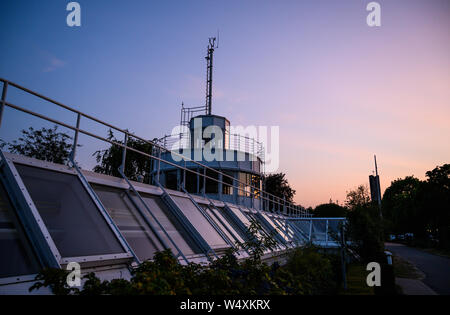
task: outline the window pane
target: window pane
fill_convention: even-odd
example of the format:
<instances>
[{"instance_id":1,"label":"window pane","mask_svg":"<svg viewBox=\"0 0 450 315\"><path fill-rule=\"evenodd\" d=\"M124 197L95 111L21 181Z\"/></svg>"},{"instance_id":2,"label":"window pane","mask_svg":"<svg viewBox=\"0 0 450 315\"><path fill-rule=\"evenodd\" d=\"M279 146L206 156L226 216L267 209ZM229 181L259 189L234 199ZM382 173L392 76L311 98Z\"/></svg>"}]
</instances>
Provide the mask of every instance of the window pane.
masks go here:
<instances>
[{"instance_id":1,"label":"window pane","mask_svg":"<svg viewBox=\"0 0 450 315\"><path fill-rule=\"evenodd\" d=\"M199 254L201 252L194 243L192 239L182 227L175 217L171 214L169 210L160 198L160 197L142 193L140 194L144 201L165 230L183 253L185 255ZM150 214L146 214L147 217L165 241L168 246L171 247L174 254L178 253L173 245L154 220ZM137 205L141 204L140 199L136 196L133 197ZM148 210L144 209L144 213Z\"/></svg>"},{"instance_id":2,"label":"window pane","mask_svg":"<svg viewBox=\"0 0 450 315\"><path fill-rule=\"evenodd\" d=\"M220 212L227 221L230 224L234 231L238 232L237 236L240 242L244 243L245 242L249 240L247 233L243 232L233 220L229 213L224 208L220 207Z\"/></svg>"},{"instance_id":3,"label":"window pane","mask_svg":"<svg viewBox=\"0 0 450 315\"><path fill-rule=\"evenodd\" d=\"M261 212L260 214L263 216L273 229L275 229L285 240L289 240L290 239L286 236L286 232L284 228L284 225L282 225L277 221L275 222L279 224L278 225L276 224L275 223L272 218L265 214L266 213Z\"/></svg>"},{"instance_id":4,"label":"window pane","mask_svg":"<svg viewBox=\"0 0 450 315\"><path fill-rule=\"evenodd\" d=\"M222 193L228 195L233 195L233 178L227 177L228 176L223 176ZM229 172L225 171L223 173L232 177L233 177L233 172Z\"/></svg>"},{"instance_id":5,"label":"window pane","mask_svg":"<svg viewBox=\"0 0 450 315\"><path fill-rule=\"evenodd\" d=\"M254 213L248 213L247 211L247 215L249 215L254 221L258 222L261 228L258 232L257 234L258 238L261 238L265 236L270 236L270 234L266 229L265 225L261 221Z\"/></svg>"},{"instance_id":6,"label":"window pane","mask_svg":"<svg viewBox=\"0 0 450 315\"><path fill-rule=\"evenodd\" d=\"M186 171L186 178L185 189L190 193L198 193L197 188L197 174L191 173L193 172Z\"/></svg>"},{"instance_id":7,"label":"window pane","mask_svg":"<svg viewBox=\"0 0 450 315\"><path fill-rule=\"evenodd\" d=\"M303 233L302 236L303 237L306 239L310 238L309 237L310 231L310 221L306 220L295 220L290 222L295 225L299 231L299 232Z\"/></svg>"},{"instance_id":8,"label":"window pane","mask_svg":"<svg viewBox=\"0 0 450 315\"><path fill-rule=\"evenodd\" d=\"M239 209L234 207L235 206L229 206L229 207L238 218L244 223L246 227L248 227L252 224L251 223L247 218ZM258 222L260 221L251 214L252 213L247 213L248 217L249 216ZM258 232L257 235L259 238L263 236L262 235L261 232ZM264 233L265 231L266 230L261 231ZM248 235L246 238L248 239Z\"/></svg>"},{"instance_id":9,"label":"window pane","mask_svg":"<svg viewBox=\"0 0 450 315\"><path fill-rule=\"evenodd\" d=\"M30 247L26 238L23 234L17 221L7 194L2 185L0 183L0 268L0 278L32 274L39 272L40 267L36 258Z\"/></svg>"},{"instance_id":10,"label":"window pane","mask_svg":"<svg viewBox=\"0 0 450 315\"><path fill-rule=\"evenodd\" d=\"M120 189L105 186L93 185L94 188L101 201L135 253L141 261L151 259L156 251L163 250L163 247L151 230L139 212L134 206L124 191Z\"/></svg>"},{"instance_id":11,"label":"window pane","mask_svg":"<svg viewBox=\"0 0 450 315\"><path fill-rule=\"evenodd\" d=\"M186 217L199 233L212 248L223 247L229 246L221 236L200 212L192 202L188 198L177 196L172 195L172 197L180 209Z\"/></svg>"},{"instance_id":12,"label":"window pane","mask_svg":"<svg viewBox=\"0 0 450 315\"><path fill-rule=\"evenodd\" d=\"M233 206L229 206L229 207L233 212L247 227L250 226L250 222L244 214L238 209Z\"/></svg>"},{"instance_id":13,"label":"window pane","mask_svg":"<svg viewBox=\"0 0 450 315\"><path fill-rule=\"evenodd\" d=\"M177 171L169 171L165 172L165 187L168 189L176 190L178 189L177 180Z\"/></svg>"},{"instance_id":14,"label":"window pane","mask_svg":"<svg viewBox=\"0 0 450 315\"><path fill-rule=\"evenodd\" d=\"M290 225L287 221L281 219L273 218L274 221L278 224L279 228L277 229L285 239L286 240L290 240L290 238L294 238L294 232Z\"/></svg>"},{"instance_id":15,"label":"window pane","mask_svg":"<svg viewBox=\"0 0 450 315\"><path fill-rule=\"evenodd\" d=\"M326 221L324 220L313 220L312 231L312 236L313 240L320 241L325 241L326 237Z\"/></svg>"},{"instance_id":16,"label":"window pane","mask_svg":"<svg viewBox=\"0 0 450 315\"><path fill-rule=\"evenodd\" d=\"M123 253L124 250L81 183L77 176L21 165L15 165L46 226L62 257L73 257Z\"/></svg>"},{"instance_id":17,"label":"window pane","mask_svg":"<svg viewBox=\"0 0 450 315\"><path fill-rule=\"evenodd\" d=\"M207 212L214 221L220 228L224 233L234 244L236 237L239 242L244 242L242 238L239 235L231 226L225 218L219 211L212 207L207 206L202 204L202 208ZM226 225L233 235L228 232L228 231L223 224L224 224ZM224 222L222 224L220 221ZM235 235L235 237L232 236Z\"/></svg>"},{"instance_id":18,"label":"window pane","mask_svg":"<svg viewBox=\"0 0 450 315\"><path fill-rule=\"evenodd\" d=\"M218 192L218 182L215 180L211 180L213 179L206 178L206 187L205 187L207 195L208 194L217 194ZM218 173L214 171L212 171L208 169L206 172L206 176L210 177L211 178L218 179Z\"/></svg>"}]
</instances>

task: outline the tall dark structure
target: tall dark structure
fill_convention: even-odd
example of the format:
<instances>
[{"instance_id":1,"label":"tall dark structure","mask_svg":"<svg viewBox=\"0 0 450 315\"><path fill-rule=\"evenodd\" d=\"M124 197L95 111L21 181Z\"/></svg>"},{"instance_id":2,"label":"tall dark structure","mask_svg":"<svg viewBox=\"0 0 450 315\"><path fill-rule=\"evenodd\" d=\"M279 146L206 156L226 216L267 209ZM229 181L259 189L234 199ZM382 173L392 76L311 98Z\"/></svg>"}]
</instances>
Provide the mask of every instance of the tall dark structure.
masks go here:
<instances>
[{"instance_id":1,"label":"tall dark structure","mask_svg":"<svg viewBox=\"0 0 450 315\"><path fill-rule=\"evenodd\" d=\"M215 44L216 39L216 37L209 38L209 43L207 51L207 55L205 58L207 61L207 76L206 97L206 113L207 115L211 115L212 109L212 91L213 69L213 57L214 51L217 47Z\"/></svg>"},{"instance_id":2,"label":"tall dark structure","mask_svg":"<svg viewBox=\"0 0 450 315\"><path fill-rule=\"evenodd\" d=\"M381 212L381 193L379 177L377 167L376 155L374 155L375 167L375 176L370 174L369 178L371 197L372 202L378 204L378 206L380 210L380 216L382 215Z\"/></svg>"}]
</instances>

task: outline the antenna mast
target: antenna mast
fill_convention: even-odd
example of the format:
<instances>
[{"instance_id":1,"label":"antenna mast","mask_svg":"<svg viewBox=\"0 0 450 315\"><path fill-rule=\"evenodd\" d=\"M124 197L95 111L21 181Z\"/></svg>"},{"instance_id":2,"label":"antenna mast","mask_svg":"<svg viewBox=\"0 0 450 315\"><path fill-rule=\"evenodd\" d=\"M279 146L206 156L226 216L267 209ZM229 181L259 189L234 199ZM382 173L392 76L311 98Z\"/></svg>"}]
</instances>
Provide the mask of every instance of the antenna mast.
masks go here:
<instances>
[{"instance_id":1,"label":"antenna mast","mask_svg":"<svg viewBox=\"0 0 450 315\"><path fill-rule=\"evenodd\" d=\"M213 59L213 55L214 51L217 47L215 44L216 39L216 37L209 38L209 44L207 50L207 55L205 58L207 61L207 76L206 97L206 113L207 115L211 115L212 109L212 91Z\"/></svg>"},{"instance_id":2,"label":"antenna mast","mask_svg":"<svg viewBox=\"0 0 450 315\"><path fill-rule=\"evenodd\" d=\"M376 155L374 155L375 167L376 176L378 176L377 163L376 159Z\"/></svg>"}]
</instances>

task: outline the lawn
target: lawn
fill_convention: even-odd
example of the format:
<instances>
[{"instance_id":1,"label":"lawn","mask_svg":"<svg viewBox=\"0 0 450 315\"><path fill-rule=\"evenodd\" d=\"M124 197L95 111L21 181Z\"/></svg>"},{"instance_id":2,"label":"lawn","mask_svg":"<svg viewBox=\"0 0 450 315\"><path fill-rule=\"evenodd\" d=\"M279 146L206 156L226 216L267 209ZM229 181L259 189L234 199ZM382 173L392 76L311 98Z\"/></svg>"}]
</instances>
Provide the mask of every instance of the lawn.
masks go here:
<instances>
[{"instance_id":1,"label":"lawn","mask_svg":"<svg viewBox=\"0 0 450 315\"><path fill-rule=\"evenodd\" d=\"M365 265L357 264L351 264L347 266L347 290L341 289L340 294L343 295L374 295L374 288L367 286L366 282L366 278L368 273Z\"/></svg>"}]
</instances>

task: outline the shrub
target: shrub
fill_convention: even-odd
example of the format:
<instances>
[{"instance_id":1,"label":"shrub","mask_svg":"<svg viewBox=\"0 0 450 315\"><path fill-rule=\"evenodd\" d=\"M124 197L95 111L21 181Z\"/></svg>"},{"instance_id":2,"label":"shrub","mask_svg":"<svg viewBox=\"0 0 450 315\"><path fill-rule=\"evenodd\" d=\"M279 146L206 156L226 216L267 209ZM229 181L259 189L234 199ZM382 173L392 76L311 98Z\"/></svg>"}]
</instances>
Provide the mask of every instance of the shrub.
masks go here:
<instances>
[{"instance_id":1,"label":"shrub","mask_svg":"<svg viewBox=\"0 0 450 315\"><path fill-rule=\"evenodd\" d=\"M146 261L133 271L131 280L118 279L110 281L100 281L93 272L85 276L85 283L82 289L72 289L65 283L68 272L58 269L47 269L41 272L36 279L40 282L32 286L30 290L49 286L55 294L97 295L103 294L120 295L208 295L214 294L225 295L259 295L316 294L329 294L335 292L336 288L335 276L330 259L315 248L295 249L289 256L288 261L283 267L276 263L270 266L260 260L250 258L243 261L237 261L232 249L209 265L194 264L180 265L169 250L156 253L152 261Z\"/></svg>"}]
</instances>

